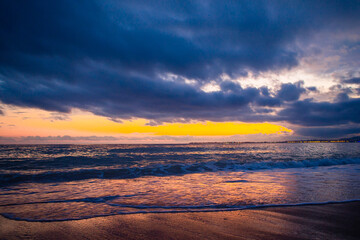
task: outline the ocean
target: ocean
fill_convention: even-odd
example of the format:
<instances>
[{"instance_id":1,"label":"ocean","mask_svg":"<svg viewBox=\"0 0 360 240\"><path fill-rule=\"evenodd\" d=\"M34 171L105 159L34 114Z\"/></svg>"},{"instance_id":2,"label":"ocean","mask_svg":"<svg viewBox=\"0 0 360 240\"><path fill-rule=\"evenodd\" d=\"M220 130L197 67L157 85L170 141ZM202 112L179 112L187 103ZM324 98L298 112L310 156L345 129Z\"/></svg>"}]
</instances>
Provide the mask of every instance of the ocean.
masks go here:
<instances>
[{"instance_id":1,"label":"ocean","mask_svg":"<svg viewBox=\"0 0 360 240\"><path fill-rule=\"evenodd\" d=\"M0 214L6 218L30 221L62 221L122 214L176 212L224 211L270 206L313 204L354 201L360 199L360 143L202 143L201 144L143 145L0 145Z\"/></svg>"}]
</instances>

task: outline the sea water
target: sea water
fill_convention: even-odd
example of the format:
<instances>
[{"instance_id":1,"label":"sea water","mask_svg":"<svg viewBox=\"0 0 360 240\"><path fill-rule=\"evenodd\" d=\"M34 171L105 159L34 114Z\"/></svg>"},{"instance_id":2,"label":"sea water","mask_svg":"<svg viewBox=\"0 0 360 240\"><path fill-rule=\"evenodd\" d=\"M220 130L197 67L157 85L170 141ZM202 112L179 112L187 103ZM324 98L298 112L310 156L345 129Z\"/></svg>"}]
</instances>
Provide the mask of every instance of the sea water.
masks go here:
<instances>
[{"instance_id":1,"label":"sea water","mask_svg":"<svg viewBox=\"0 0 360 240\"><path fill-rule=\"evenodd\" d=\"M224 211L266 206L309 204L352 201L360 199L360 143L206 143L200 144L164 145L0 145L0 214L6 218L31 221L52 221L81 219L107 215L161 212Z\"/></svg>"}]
</instances>

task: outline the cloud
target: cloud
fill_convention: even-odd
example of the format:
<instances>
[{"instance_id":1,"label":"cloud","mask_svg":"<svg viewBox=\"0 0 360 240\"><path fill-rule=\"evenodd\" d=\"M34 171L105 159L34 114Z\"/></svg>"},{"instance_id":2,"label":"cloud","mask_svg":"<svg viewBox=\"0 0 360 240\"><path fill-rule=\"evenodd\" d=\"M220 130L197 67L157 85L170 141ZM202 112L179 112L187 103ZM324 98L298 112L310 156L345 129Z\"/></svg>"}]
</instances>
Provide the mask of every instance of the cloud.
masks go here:
<instances>
[{"instance_id":1,"label":"cloud","mask_svg":"<svg viewBox=\"0 0 360 240\"><path fill-rule=\"evenodd\" d=\"M356 36L360 29L359 1L328 1L324 2L304 1L183 1L179 2L145 1L69 1L6 1L0 1L0 102L11 105L36 108L65 113L77 108L116 120L129 119L136 117L148 119L155 123L195 120L230 121L285 121L305 126L326 126L358 122L358 107L352 103L358 101L342 94L339 102L316 102L312 100L298 100L307 91L317 91L314 87L305 87L303 82L283 83L277 92L270 86L256 88L223 79L224 74L232 79L252 73L273 72L294 68L308 53L299 47L313 41L317 32L330 33L345 36ZM219 85L220 91L204 93L200 87L213 82ZM53 117L59 119L66 115L60 114Z\"/></svg>"},{"instance_id":2,"label":"cloud","mask_svg":"<svg viewBox=\"0 0 360 240\"><path fill-rule=\"evenodd\" d=\"M297 130L298 135L307 136L320 138L324 138L325 135L328 138L336 138L353 135L354 134L360 134L360 126L341 126L337 127L321 127L301 128Z\"/></svg>"},{"instance_id":3,"label":"cloud","mask_svg":"<svg viewBox=\"0 0 360 240\"><path fill-rule=\"evenodd\" d=\"M301 94L307 91L306 90L306 89L301 86L305 83L302 81L300 81L294 84L288 83L286 83L281 85L281 89L278 91L277 96L278 98L283 100L286 101L293 101L298 100Z\"/></svg>"},{"instance_id":4,"label":"cloud","mask_svg":"<svg viewBox=\"0 0 360 240\"><path fill-rule=\"evenodd\" d=\"M225 72L232 76L238 74L239 69L248 68L258 71L291 67L297 65L297 54L283 43L291 44L297 35L301 33L306 22L302 21L302 16L295 7L290 7L286 12L278 11L282 7L280 3L275 4L275 16L270 16L267 4L252 2L232 3L222 4L216 1L203 2L199 1L163 4L159 2L136 1L110 2L105 5L99 1L84 1L76 2L70 1L52 2L40 1L36 3L30 3L26 1L3 1L1 5L1 28L3 29L0 62L10 69L28 73L58 77L73 77L74 61L78 64L86 58L115 65L127 71L135 71L153 73L159 71L171 72L180 75L201 80L216 77Z\"/></svg>"},{"instance_id":5,"label":"cloud","mask_svg":"<svg viewBox=\"0 0 360 240\"><path fill-rule=\"evenodd\" d=\"M198 118L211 118L217 116L217 111L222 111L224 117L235 115L236 107L245 111L250 111L246 105L255 99L259 94L258 90L254 88L247 88L234 92L226 93L220 92L206 93L193 87L183 83L175 83L164 81L158 78L136 77L130 78L126 75L114 74L109 71L102 74L100 70L89 72L84 78L84 82L78 79L80 86L72 85L50 81L46 81L36 84L36 79L22 78L11 78L7 83L2 86L4 103L29 107L35 107L52 111L69 112L72 107L89 110L97 114L110 117L127 118L138 117L151 119L172 118L185 118L189 117Z\"/></svg>"},{"instance_id":6,"label":"cloud","mask_svg":"<svg viewBox=\"0 0 360 240\"><path fill-rule=\"evenodd\" d=\"M132 71L151 73L162 72L169 72L197 80L213 79L226 72L229 76L243 74L244 70L263 71L293 67L298 64L299 52L296 48L296 39L307 36L317 29L329 28L334 30L351 26L355 27L359 20L358 14L359 4L355 1L329 1L325 4L308 1L294 1L290 3L285 1L260 2L248 1L222 3L217 1L191 1L171 2L164 4L160 1L151 2L145 1L109 1L105 4L101 1L67 1L53 2L39 1L32 3L25 1L2 1L0 10L2 35L0 63L8 70L49 77L75 78L78 73L77 67L86 59L90 59L112 65L127 72Z\"/></svg>"},{"instance_id":7,"label":"cloud","mask_svg":"<svg viewBox=\"0 0 360 240\"><path fill-rule=\"evenodd\" d=\"M329 102L314 102L310 99L306 99L302 101L297 101L288 105L285 109L281 110L278 114L279 119L295 124L306 126L332 126L341 124L360 123L360 99L355 98L353 99L349 98L349 99L343 101L331 103Z\"/></svg>"},{"instance_id":8,"label":"cloud","mask_svg":"<svg viewBox=\"0 0 360 240\"><path fill-rule=\"evenodd\" d=\"M49 117L44 118L42 119L53 121L70 121L71 119L68 115L60 113L55 112L51 112Z\"/></svg>"},{"instance_id":9,"label":"cloud","mask_svg":"<svg viewBox=\"0 0 360 240\"><path fill-rule=\"evenodd\" d=\"M313 87L307 87L306 89L312 92L318 92L318 91L316 87L312 86Z\"/></svg>"},{"instance_id":10,"label":"cloud","mask_svg":"<svg viewBox=\"0 0 360 240\"><path fill-rule=\"evenodd\" d=\"M360 77L355 77L353 78L342 80L342 83L349 84L360 84Z\"/></svg>"}]
</instances>

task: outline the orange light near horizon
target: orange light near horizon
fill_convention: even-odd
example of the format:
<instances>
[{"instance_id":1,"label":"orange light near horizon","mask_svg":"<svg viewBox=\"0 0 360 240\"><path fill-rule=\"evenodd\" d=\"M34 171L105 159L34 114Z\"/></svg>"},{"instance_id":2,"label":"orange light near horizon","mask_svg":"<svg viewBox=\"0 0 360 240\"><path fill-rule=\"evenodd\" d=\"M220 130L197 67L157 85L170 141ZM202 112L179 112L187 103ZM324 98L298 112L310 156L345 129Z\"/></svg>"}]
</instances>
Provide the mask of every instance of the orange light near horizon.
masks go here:
<instances>
[{"instance_id":1,"label":"orange light near horizon","mask_svg":"<svg viewBox=\"0 0 360 240\"><path fill-rule=\"evenodd\" d=\"M122 134L143 133L155 135L187 136L185 135L194 136L223 136L236 135L259 134L281 134L286 132L290 133L292 130L275 124L267 123L252 123L230 122L209 122L211 121L192 123L166 123L154 126L146 125L149 122L145 119L138 119L121 123L114 122L106 118L97 116L90 118L76 117L71 121L58 121L51 124L54 128L60 129L64 129L95 133L112 134Z\"/></svg>"},{"instance_id":2,"label":"orange light near horizon","mask_svg":"<svg viewBox=\"0 0 360 240\"><path fill-rule=\"evenodd\" d=\"M78 134L104 134L108 135L121 134L143 134L152 135L183 136L224 136L237 135L260 134L276 134L291 133L292 130L276 124L268 123L253 123L231 122L210 122L212 121L189 123L166 123L154 126L146 125L149 121L145 119L126 120L121 123L112 121L105 117L95 115L91 113L77 110L70 114L66 120L52 119L49 117L51 113L41 110L33 109L22 109L23 113L19 114L15 111L10 111L4 116L0 116L0 122L4 123L5 127L2 127L2 136L21 136L40 135L44 136L55 135L62 135L66 134L71 135Z\"/></svg>"}]
</instances>

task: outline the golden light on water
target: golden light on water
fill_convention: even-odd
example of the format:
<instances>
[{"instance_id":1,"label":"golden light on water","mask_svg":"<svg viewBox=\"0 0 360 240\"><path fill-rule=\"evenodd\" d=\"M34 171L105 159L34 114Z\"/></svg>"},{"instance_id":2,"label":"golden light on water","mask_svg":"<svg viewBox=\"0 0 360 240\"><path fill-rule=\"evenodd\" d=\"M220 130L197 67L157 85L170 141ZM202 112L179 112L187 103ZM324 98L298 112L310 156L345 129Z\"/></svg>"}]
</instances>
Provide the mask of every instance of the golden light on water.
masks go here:
<instances>
[{"instance_id":1,"label":"golden light on water","mask_svg":"<svg viewBox=\"0 0 360 240\"><path fill-rule=\"evenodd\" d=\"M51 184L33 185L28 187L27 191L48 192L45 199L41 201L34 200L34 196L30 194L24 196L20 199L11 199L9 206L0 206L0 211L9 212L19 217L35 219L62 219L68 217L81 217L89 215L95 215L100 212L105 215L115 213L128 213L140 211L146 212L159 211L193 211L214 210L211 206L219 206L221 210L220 206L241 207L270 203L281 204L283 199L287 199L293 184L292 177L285 173L279 173L273 176L268 174L248 174L232 172L220 173L204 173L188 174L181 176L150 176L133 179L117 179L82 181L70 185L62 184L55 186ZM85 195L90 199L99 196L116 196L105 202L80 201L79 196ZM62 202L46 203L50 199L69 199ZM20 209L17 204L38 201L38 204L24 204ZM135 208L138 206L147 206L151 208ZM5 201L0 196L0 202ZM196 208L185 209L192 206ZM83 186L89 186L86 190ZM33 211L35 205L37 211Z\"/></svg>"}]
</instances>

